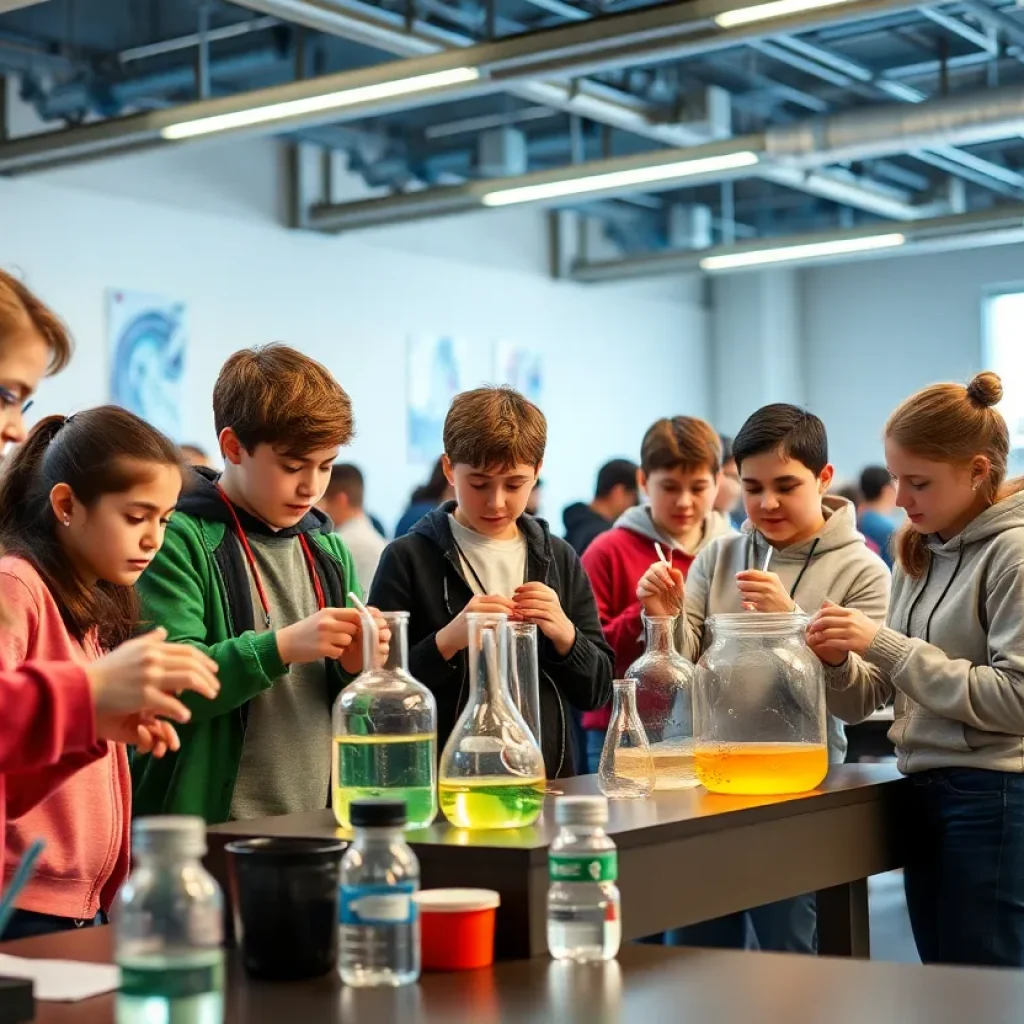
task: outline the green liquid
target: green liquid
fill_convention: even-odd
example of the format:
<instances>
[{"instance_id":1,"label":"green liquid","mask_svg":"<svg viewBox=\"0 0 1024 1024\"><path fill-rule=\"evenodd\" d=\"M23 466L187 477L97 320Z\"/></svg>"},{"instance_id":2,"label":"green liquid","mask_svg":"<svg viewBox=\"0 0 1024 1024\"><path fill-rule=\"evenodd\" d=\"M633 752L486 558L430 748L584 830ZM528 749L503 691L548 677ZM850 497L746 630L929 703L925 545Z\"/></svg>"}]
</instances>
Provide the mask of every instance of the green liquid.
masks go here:
<instances>
[{"instance_id":1,"label":"green liquid","mask_svg":"<svg viewBox=\"0 0 1024 1024\"><path fill-rule=\"evenodd\" d=\"M507 776L494 776L457 780L441 780L439 787L440 807L453 826L469 829L495 829L524 827L534 823L542 810L546 784L544 778L525 779Z\"/></svg>"},{"instance_id":2,"label":"green liquid","mask_svg":"<svg viewBox=\"0 0 1024 1024\"><path fill-rule=\"evenodd\" d=\"M401 799L406 802L408 829L422 828L430 824L436 815L437 807L434 790L434 775L436 735L378 737L362 735L335 737L333 808L338 824L346 828L350 827L349 807L352 800L377 797Z\"/></svg>"},{"instance_id":3,"label":"green liquid","mask_svg":"<svg viewBox=\"0 0 1024 1024\"><path fill-rule=\"evenodd\" d=\"M116 1001L116 1024L222 1024L224 1017L223 982L224 962L222 950L215 949L197 951L186 955L173 957L159 956L121 960L122 980Z\"/></svg>"}]
</instances>

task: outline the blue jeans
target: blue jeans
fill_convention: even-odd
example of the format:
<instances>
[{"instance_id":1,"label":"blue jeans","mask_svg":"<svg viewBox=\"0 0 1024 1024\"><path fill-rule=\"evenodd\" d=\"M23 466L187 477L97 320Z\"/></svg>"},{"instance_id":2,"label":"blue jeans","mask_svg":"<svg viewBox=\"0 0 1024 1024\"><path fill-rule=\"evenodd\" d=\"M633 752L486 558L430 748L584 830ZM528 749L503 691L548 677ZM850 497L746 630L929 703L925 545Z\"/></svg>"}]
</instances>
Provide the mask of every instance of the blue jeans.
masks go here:
<instances>
[{"instance_id":1,"label":"blue jeans","mask_svg":"<svg viewBox=\"0 0 1024 1024\"><path fill-rule=\"evenodd\" d=\"M666 934L666 945L732 949L759 949L763 951L790 952L812 955L817 953L817 927L816 898L814 894L806 894L671 931Z\"/></svg>"},{"instance_id":2,"label":"blue jeans","mask_svg":"<svg viewBox=\"0 0 1024 1024\"><path fill-rule=\"evenodd\" d=\"M1024 775L978 769L939 769L911 775L909 846L905 870L905 888L913 932L920 957L926 963L1024 967Z\"/></svg>"},{"instance_id":3,"label":"blue jeans","mask_svg":"<svg viewBox=\"0 0 1024 1024\"><path fill-rule=\"evenodd\" d=\"M596 774L599 769L600 760L606 735L604 731L588 729L585 733L586 737L586 757L588 774Z\"/></svg>"},{"instance_id":4,"label":"blue jeans","mask_svg":"<svg viewBox=\"0 0 1024 1024\"><path fill-rule=\"evenodd\" d=\"M24 910L16 909L3 933L3 942L46 935L88 927L98 926L107 923L107 917L102 911L93 918L80 920L62 917Z\"/></svg>"}]
</instances>

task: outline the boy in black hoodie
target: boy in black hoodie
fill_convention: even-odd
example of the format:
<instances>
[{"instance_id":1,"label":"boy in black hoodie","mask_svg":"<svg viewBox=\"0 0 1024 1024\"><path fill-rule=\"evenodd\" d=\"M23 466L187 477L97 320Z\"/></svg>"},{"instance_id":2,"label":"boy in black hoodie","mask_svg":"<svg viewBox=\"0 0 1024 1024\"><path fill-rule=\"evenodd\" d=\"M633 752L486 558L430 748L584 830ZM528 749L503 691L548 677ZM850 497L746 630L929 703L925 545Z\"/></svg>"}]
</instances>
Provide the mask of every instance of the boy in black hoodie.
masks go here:
<instances>
[{"instance_id":1,"label":"boy in black hoodie","mask_svg":"<svg viewBox=\"0 0 1024 1024\"><path fill-rule=\"evenodd\" d=\"M468 697L467 613L501 613L538 627L542 748L549 779L576 774L577 755L567 705L586 711L603 705L611 697L612 653L603 638L593 592L576 554L564 540L552 537L545 522L525 514L526 504L539 473L546 445L547 422L539 409L510 388L482 388L456 396L444 424L444 471L457 497L420 521L407 536L393 542L384 553L370 592L370 602L382 610L409 611L410 672L434 693L438 706L438 744L443 747Z\"/></svg>"}]
</instances>

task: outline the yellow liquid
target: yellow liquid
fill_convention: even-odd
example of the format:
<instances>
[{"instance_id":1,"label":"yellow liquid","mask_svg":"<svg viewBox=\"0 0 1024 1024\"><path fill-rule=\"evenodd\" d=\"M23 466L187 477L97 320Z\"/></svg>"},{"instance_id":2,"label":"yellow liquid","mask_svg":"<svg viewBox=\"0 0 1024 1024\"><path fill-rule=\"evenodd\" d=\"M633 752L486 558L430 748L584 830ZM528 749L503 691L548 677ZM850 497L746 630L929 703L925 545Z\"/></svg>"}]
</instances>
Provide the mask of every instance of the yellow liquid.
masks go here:
<instances>
[{"instance_id":1,"label":"yellow liquid","mask_svg":"<svg viewBox=\"0 0 1024 1024\"><path fill-rule=\"evenodd\" d=\"M655 789L660 791L693 788L700 784L696 774L693 741L689 738L670 740L652 744L649 749L655 772ZM640 779L645 773L643 753L637 749L619 749L615 753L617 770L623 777Z\"/></svg>"},{"instance_id":2,"label":"yellow liquid","mask_svg":"<svg viewBox=\"0 0 1024 1024\"><path fill-rule=\"evenodd\" d=\"M542 810L546 783L544 778L521 778L506 776L485 777L460 780L441 780L439 784L439 803L444 814L455 827L470 829L496 829L524 827L534 823Z\"/></svg>"},{"instance_id":3,"label":"yellow liquid","mask_svg":"<svg viewBox=\"0 0 1024 1024\"><path fill-rule=\"evenodd\" d=\"M813 790L826 776L828 769L828 754L826 745L792 743L737 743L697 746L695 750L695 764L698 777L710 792L741 795L777 795L803 793Z\"/></svg>"}]
</instances>

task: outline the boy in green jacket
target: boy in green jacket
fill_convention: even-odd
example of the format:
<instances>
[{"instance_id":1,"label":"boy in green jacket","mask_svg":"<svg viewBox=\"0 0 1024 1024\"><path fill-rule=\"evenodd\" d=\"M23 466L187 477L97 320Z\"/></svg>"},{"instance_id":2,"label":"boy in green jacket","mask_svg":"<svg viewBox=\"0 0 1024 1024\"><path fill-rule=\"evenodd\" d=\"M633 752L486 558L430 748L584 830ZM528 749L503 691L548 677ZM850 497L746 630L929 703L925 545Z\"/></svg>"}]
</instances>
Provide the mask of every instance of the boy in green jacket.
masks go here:
<instances>
[{"instance_id":1,"label":"boy in green jacket","mask_svg":"<svg viewBox=\"0 0 1024 1024\"><path fill-rule=\"evenodd\" d=\"M146 621L167 628L169 640L198 646L218 663L221 690L215 701L183 699L193 713L189 724L180 728L181 750L160 760L142 756L133 765L136 815L176 813L201 815L209 823L315 810L330 803L331 705L342 687L362 668L361 620L357 610L347 607L349 591L360 592L351 557L316 504L325 492L339 448L352 438L352 411L348 396L323 366L285 345L237 351L225 364L214 387L214 415L226 470L221 474L198 468L167 527L164 544L138 583ZM390 637L384 619L376 617L383 652Z\"/></svg>"}]
</instances>

